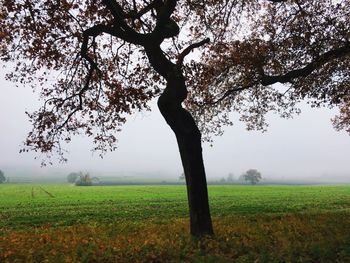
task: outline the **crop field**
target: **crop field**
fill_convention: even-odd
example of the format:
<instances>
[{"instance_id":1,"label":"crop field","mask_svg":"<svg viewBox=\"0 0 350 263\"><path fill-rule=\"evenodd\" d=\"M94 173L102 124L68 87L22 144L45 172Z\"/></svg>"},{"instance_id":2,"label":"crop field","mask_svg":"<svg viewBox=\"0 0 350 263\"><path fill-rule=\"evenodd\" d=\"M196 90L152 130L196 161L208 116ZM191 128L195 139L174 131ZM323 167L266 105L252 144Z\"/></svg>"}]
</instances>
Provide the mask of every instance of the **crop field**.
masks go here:
<instances>
[{"instance_id":1,"label":"crop field","mask_svg":"<svg viewBox=\"0 0 350 263\"><path fill-rule=\"evenodd\" d=\"M350 186L209 186L210 204L216 236L199 239L190 238L189 232L186 192L185 186L107 186L79 187L67 185L2 184L0 188L0 262L350 262Z\"/></svg>"}]
</instances>

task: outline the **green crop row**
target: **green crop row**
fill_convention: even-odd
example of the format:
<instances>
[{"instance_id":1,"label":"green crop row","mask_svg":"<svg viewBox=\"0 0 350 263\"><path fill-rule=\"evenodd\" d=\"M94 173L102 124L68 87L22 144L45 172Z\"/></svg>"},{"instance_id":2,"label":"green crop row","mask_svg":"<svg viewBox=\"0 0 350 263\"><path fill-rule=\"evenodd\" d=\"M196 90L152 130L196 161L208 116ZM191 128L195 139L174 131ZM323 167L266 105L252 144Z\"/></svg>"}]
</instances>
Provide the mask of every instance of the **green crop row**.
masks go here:
<instances>
[{"instance_id":1,"label":"green crop row","mask_svg":"<svg viewBox=\"0 0 350 263\"><path fill-rule=\"evenodd\" d=\"M129 220L137 222L145 219L157 222L167 222L175 219L188 217L186 190L184 186L107 186L79 187L68 185L14 185L0 185L0 227L15 228L46 224L57 225L72 225L93 220L106 223L121 220ZM314 213L321 211L341 211L350 209L350 186L209 186L209 190L211 210L214 217L223 216L265 214L277 214L303 212Z\"/></svg>"}]
</instances>

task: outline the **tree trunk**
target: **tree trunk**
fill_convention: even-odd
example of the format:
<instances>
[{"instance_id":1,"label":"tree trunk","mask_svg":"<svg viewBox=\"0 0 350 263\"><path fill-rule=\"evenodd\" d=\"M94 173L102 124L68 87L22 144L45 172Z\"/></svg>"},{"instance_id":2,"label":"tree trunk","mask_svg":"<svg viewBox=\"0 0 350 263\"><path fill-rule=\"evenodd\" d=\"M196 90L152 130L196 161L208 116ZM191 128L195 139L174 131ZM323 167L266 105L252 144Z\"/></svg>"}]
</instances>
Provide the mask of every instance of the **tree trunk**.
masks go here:
<instances>
[{"instance_id":1,"label":"tree trunk","mask_svg":"<svg viewBox=\"0 0 350 263\"><path fill-rule=\"evenodd\" d=\"M167 77L167 85L163 93L158 100L158 106L163 116L176 135L186 180L190 217L190 231L193 236L213 235L213 229L210 213L206 179L204 165L202 155L201 138L201 134L191 114L180 105L187 96L187 91L184 78L180 70L177 70Z\"/></svg>"}]
</instances>

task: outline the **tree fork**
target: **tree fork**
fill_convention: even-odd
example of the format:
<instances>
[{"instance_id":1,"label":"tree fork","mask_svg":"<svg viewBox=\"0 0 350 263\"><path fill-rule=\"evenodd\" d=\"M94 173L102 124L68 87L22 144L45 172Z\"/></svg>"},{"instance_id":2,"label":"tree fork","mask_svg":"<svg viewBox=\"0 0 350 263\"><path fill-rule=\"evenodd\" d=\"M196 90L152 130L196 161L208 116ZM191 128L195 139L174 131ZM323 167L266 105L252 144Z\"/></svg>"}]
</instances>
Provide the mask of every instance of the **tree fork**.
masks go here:
<instances>
[{"instance_id":1,"label":"tree fork","mask_svg":"<svg viewBox=\"0 0 350 263\"><path fill-rule=\"evenodd\" d=\"M191 114L181 106L182 101L186 98L187 92L184 79L179 69L175 72L170 74L167 79L167 85L163 93L158 100L158 106L163 117L174 132L176 136L186 179L187 192L190 216L190 229L191 235L199 237L206 235L214 235L210 212L206 178L202 154L201 139L201 134Z\"/></svg>"}]
</instances>

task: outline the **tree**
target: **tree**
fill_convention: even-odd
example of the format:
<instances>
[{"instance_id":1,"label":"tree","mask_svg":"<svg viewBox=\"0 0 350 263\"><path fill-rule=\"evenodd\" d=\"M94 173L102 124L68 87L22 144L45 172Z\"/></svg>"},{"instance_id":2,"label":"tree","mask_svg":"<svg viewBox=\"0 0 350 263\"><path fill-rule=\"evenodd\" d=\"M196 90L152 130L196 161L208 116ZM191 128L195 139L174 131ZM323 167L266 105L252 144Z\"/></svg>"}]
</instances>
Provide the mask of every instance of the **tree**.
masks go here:
<instances>
[{"instance_id":1,"label":"tree","mask_svg":"<svg viewBox=\"0 0 350 263\"><path fill-rule=\"evenodd\" d=\"M225 125L230 125L229 112L234 111L241 114L241 120L246 122L248 129L266 129L265 114L272 111L286 118L298 113L297 102L306 99L314 106L340 107L340 114L333 121L336 129L346 129L349 133L350 119L349 62L350 44L349 5L347 0L332 1L300 0L197 1L181 0L98 0L46 1L6 0L1 3L0 36L0 58L4 61L16 61L15 70L7 75L8 79L31 85L40 90L44 100L43 107L34 113L27 113L33 122L33 130L29 133L24 150L36 150L48 155L56 151L64 161L62 142L69 142L74 134L83 133L92 137L96 145L95 150L114 150L116 141L115 133L126 120L126 115L137 111L149 109L148 102L158 96L158 108L176 136L186 179L190 216L191 235L199 236L213 233L209 207L201 144L202 140L211 141L211 135L221 135ZM197 53L189 55L195 48Z\"/></svg>"},{"instance_id":2,"label":"tree","mask_svg":"<svg viewBox=\"0 0 350 263\"><path fill-rule=\"evenodd\" d=\"M79 176L83 174L81 173L82 172L78 173L73 172L71 173L67 176L67 182L70 183L75 183Z\"/></svg>"},{"instance_id":3,"label":"tree","mask_svg":"<svg viewBox=\"0 0 350 263\"><path fill-rule=\"evenodd\" d=\"M3 171L1 169L0 172L0 184L4 183L6 180L6 178Z\"/></svg>"},{"instance_id":4,"label":"tree","mask_svg":"<svg viewBox=\"0 0 350 263\"><path fill-rule=\"evenodd\" d=\"M255 169L250 169L243 174L243 177L245 181L248 181L253 185L257 184L262 178L261 173L259 172Z\"/></svg>"}]
</instances>

